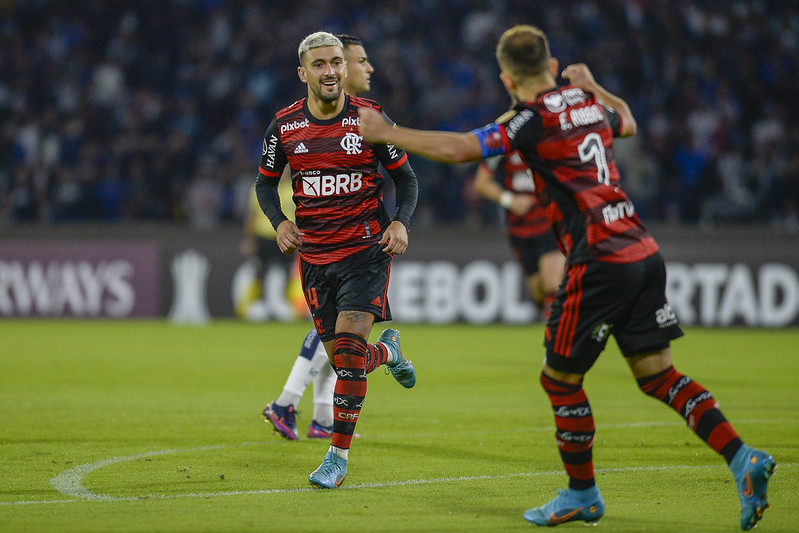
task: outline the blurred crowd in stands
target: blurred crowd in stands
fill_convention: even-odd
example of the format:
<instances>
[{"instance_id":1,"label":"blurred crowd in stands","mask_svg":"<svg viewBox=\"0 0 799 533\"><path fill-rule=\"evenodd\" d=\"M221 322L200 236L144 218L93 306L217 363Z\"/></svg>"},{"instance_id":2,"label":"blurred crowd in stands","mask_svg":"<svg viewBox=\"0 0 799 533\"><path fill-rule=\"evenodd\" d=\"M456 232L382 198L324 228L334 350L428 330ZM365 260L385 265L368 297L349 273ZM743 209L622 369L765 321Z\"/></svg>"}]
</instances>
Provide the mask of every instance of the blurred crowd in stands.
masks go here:
<instances>
[{"instance_id":1,"label":"blurred crowd in stands","mask_svg":"<svg viewBox=\"0 0 799 533\"><path fill-rule=\"evenodd\" d=\"M616 143L625 186L644 221L683 224L753 223L799 232L799 91L799 6L794 2L758 0L592 0L553 2L506 0L373 0L280 2L261 0L0 0L0 225L92 221L175 221L205 227L240 222L256 174L263 134L275 111L307 94L296 74L298 42L316 29L358 35L364 42L375 70L371 92L396 122L419 128L469 130L494 119L509 107L509 99L497 77L493 48L500 33L515 23L533 23L546 31L561 65L585 61L603 86L627 99L639 122L639 135ZM421 195L414 226L461 225L475 228L498 223L499 217L469 187L474 165L445 166L413 158Z\"/></svg>"}]
</instances>

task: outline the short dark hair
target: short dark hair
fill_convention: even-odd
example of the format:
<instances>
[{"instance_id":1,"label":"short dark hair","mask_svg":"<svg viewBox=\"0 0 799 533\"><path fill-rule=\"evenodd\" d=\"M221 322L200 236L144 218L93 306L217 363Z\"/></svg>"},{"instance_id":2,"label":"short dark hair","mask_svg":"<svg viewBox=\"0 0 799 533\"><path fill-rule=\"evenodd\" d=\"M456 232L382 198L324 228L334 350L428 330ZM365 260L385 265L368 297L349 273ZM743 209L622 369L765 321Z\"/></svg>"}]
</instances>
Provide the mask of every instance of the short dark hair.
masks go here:
<instances>
[{"instance_id":1,"label":"short dark hair","mask_svg":"<svg viewBox=\"0 0 799 533\"><path fill-rule=\"evenodd\" d=\"M496 56L501 69L509 73L514 79L519 80L540 74L546 70L549 64L550 56L549 44L546 35L539 28L529 25L517 25L504 32L499 41L496 52Z\"/></svg>"},{"instance_id":2,"label":"short dark hair","mask_svg":"<svg viewBox=\"0 0 799 533\"><path fill-rule=\"evenodd\" d=\"M362 41L358 38L354 36L346 34L337 34L336 37L340 40L344 47L353 46L363 46Z\"/></svg>"}]
</instances>

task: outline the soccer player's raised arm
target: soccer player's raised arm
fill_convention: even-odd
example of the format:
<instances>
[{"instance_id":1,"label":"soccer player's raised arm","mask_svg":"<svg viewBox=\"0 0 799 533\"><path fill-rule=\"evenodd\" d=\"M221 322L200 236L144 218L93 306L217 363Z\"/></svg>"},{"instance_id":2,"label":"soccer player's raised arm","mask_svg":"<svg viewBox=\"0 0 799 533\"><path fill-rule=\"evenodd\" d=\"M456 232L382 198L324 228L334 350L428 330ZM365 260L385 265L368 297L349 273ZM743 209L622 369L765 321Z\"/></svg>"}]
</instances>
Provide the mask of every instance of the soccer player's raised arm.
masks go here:
<instances>
[{"instance_id":1,"label":"soccer player's raised arm","mask_svg":"<svg viewBox=\"0 0 799 533\"><path fill-rule=\"evenodd\" d=\"M613 108L621 117L622 121L622 128L620 132L620 137L625 137L633 135L637 132L637 124L634 118L631 110L625 100L611 93L598 84L594 78L589 68L583 63L568 65L561 74L563 78L568 80L571 84L584 90L593 93L600 102L607 107Z\"/></svg>"},{"instance_id":2,"label":"soccer player's raised arm","mask_svg":"<svg viewBox=\"0 0 799 533\"><path fill-rule=\"evenodd\" d=\"M360 132L364 139L370 142L392 144L407 151L438 162L453 164L480 160L482 156L482 150L477 137L472 133L461 133L417 130L398 126L391 127L377 111L362 107L359 111L360 117Z\"/></svg>"}]
</instances>

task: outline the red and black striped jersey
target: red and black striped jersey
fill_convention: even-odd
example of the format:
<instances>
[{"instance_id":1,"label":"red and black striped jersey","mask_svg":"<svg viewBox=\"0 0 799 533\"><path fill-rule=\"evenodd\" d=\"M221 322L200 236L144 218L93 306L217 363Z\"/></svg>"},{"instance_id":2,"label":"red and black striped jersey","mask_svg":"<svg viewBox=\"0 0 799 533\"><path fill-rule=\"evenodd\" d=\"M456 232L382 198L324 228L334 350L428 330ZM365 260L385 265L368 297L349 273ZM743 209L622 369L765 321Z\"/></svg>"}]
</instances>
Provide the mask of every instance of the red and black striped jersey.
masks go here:
<instances>
[{"instance_id":1,"label":"red and black striped jersey","mask_svg":"<svg viewBox=\"0 0 799 533\"><path fill-rule=\"evenodd\" d=\"M391 145L364 142L358 131L358 108L367 107L382 111L381 107L376 101L347 95L342 113L332 119L319 120L309 112L305 98L277 112L264 137L263 151L259 169L262 179L274 185L278 182L285 165L290 166L293 189L293 199L296 205L295 222L304 235L303 243L299 250L301 258L311 264L326 264L333 263L376 244L391 220L383 204L384 179L378 170L379 161L389 171L407 162L407 154Z\"/></svg>"},{"instance_id":2,"label":"red and black striped jersey","mask_svg":"<svg viewBox=\"0 0 799 533\"><path fill-rule=\"evenodd\" d=\"M493 174L496 181L505 189L518 194L534 195L534 185L531 172L525 164L519 152L515 151L502 156L496 156L481 162ZM551 226L542 207L536 200L531 209L524 215L520 216L513 213L509 210L505 210L507 229L510 236L522 238L529 238L538 236L551 231Z\"/></svg>"},{"instance_id":3,"label":"red and black striped jersey","mask_svg":"<svg viewBox=\"0 0 799 533\"><path fill-rule=\"evenodd\" d=\"M506 153L518 149L533 174L535 193L555 231L561 249L571 263L582 263L594 260L615 263L630 263L639 261L657 252L658 247L639 219L619 180L619 172L613 156L613 139L621 130L621 117L615 110L605 107L590 93L569 85L541 93L535 101L520 103L499 120L500 136L489 141L504 144Z\"/></svg>"}]
</instances>

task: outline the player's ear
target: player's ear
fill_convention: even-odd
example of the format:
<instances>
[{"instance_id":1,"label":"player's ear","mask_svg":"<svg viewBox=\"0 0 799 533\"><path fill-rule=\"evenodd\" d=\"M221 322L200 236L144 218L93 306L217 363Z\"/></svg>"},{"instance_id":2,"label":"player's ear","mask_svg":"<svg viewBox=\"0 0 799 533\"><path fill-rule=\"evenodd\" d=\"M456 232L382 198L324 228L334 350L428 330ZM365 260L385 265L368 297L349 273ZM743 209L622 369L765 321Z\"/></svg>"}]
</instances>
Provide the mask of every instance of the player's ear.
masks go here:
<instances>
[{"instance_id":1,"label":"player's ear","mask_svg":"<svg viewBox=\"0 0 799 533\"><path fill-rule=\"evenodd\" d=\"M559 63L557 59L553 57L554 58L550 58L550 71L554 79L557 79L559 74Z\"/></svg>"},{"instance_id":2,"label":"player's ear","mask_svg":"<svg viewBox=\"0 0 799 533\"><path fill-rule=\"evenodd\" d=\"M308 83L306 82L308 81L306 72L304 68L300 66L297 70L298 76L300 80L304 83Z\"/></svg>"},{"instance_id":3,"label":"player's ear","mask_svg":"<svg viewBox=\"0 0 799 533\"><path fill-rule=\"evenodd\" d=\"M501 71L499 75L501 81L508 92L512 94L516 90L516 85L511 76L506 71Z\"/></svg>"}]
</instances>

